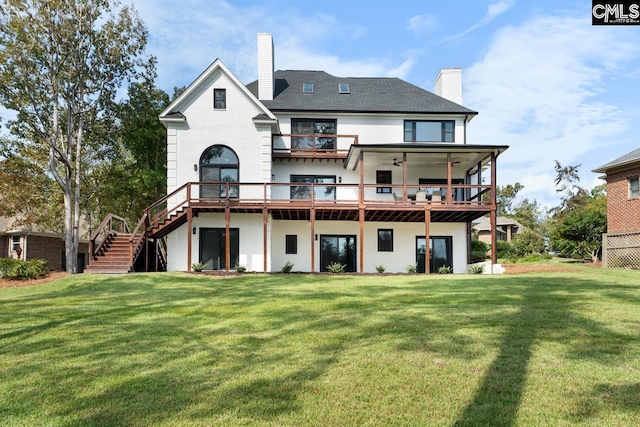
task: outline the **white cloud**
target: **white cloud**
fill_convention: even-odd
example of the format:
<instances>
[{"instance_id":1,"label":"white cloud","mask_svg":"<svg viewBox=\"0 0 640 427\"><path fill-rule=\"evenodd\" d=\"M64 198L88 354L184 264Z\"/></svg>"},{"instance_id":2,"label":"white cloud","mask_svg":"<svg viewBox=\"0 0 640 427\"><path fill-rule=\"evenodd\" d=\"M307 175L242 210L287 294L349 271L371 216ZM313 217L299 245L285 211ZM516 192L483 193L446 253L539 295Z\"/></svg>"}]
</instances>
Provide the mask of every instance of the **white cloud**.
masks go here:
<instances>
[{"instance_id":1,"label":"white cloud","mask_svg":"<svg viewBox=\"0 0 640 427\"><path fill-rule=\"evenodd\" d=\"M420 37L430 33L434 30L440 28L440 24L438 18L434 15L419 15L411 17L407 21L406 29L413 33L415 37Z\"/></svg>"},{"instance_id":2,"label":"white cloud","mask_svg":"<svg viewBox=\"0 0 640 427\"><path fill-rule=\"evenodd\" d=\"M526 187L523 194L536 199L543 205L553 204L559 199L553 187L553 161L557 160L564 164L580 164L582 155L597 147L611 143L630 127L628 117L618 106L605 103L597 97L605 92L607 79L621 71L626 61L638 56L637 41L627 35L624 39L615 31L598 31L585 20L559 16L537 18L519 27L506 27L496 34L484 57L465 72L465 104L481 113L470 125L469 136L471 142L510 145L510 149L499 158L499 185L520 182ZM606 47L606 56L599 47Z\"/></svg>"},{"instance_id":3,"label":"white cloud","mask_svg":"<svg viewBox=\"0 0 640 427\"><path fill-rule=\"evenodd\" d=\"M499 2L493 3L488 6L487 11L482 19L472 26L463 32L449 37L445 38L445 41L448 41L460 38L470 33L475 30L488 24L492 21L497 17L510 9L514 4L516 0L500 0Z\"/></svg>"},{"instance_id":4,"label":"white cloud","mask_svg":"<svg viewBox=\"0 0 640 427\"><path fill-rule=\"evenodd\" d=\"M256 33L261 32L271 32L274 36L276 69L310 69L323 70L339 76L373 76L386 75L392 68L406 72L410 64L397 65L375 58L352 59L348 60L325 52L324 46L334 46L333 40L354 40L365 36L367 31L365 27L339 22L335 16L316 12L311 13L295 8L290 8L276 15L265 7L237 7L225 1L185 0L179 3L150 0L137 0L135 5L150 32L148 51L158 56L158 86L169 92L173 86L190 83L218 57L246 84L257 77L257 50Z\"/></svg>"}]
</instances>

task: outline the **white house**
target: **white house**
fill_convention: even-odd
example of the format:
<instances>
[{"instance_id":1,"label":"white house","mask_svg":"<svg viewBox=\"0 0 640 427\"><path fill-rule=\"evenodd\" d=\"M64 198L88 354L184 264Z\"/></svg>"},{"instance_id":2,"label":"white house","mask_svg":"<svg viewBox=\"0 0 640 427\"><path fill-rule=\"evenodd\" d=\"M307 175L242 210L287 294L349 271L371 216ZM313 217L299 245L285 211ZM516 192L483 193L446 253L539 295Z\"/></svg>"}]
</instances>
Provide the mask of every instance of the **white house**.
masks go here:
<instances>
[{"instance_id":1,"label":"white house","mask_svg":"<svg viewBox=\"0 0 640 427\"><path fill-rule=\"evenodd\" d=\"M206 269L229 270L240 264L250 271L278 271L289 261L297 271L323 271L332 262L344 263L348 272L376 272L376 265L384 265L387 272L404 272L407 265L416 265L419 272L432 272L447 264L456 273L466 273L470 255L471 222L488 213L495 225L496 159L508 146L466 144L467 125L477 113L462 106L461 69L443 69L436 78L434 94L397 78L364 78L336 77L321 71L274 71L274 52L271 34L258 34L258 80L244 86L218 58L159 117L167 129L168 167L168 196L147 209L144 229L149 239L166 238L167 270L190 270L192 263L203 263Z\"/></svg>"}]
</instances>

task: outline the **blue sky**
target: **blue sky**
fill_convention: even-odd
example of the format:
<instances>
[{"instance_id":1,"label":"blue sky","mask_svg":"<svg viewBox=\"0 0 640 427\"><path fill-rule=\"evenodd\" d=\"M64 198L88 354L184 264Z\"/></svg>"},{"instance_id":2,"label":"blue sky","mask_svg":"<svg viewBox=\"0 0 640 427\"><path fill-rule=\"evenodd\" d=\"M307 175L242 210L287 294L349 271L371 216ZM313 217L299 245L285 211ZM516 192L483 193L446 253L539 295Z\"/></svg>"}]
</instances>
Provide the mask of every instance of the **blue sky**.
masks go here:
<instances>
[{"instance_id":1,"label":"blue sky","mask_svg":"<svg viewBox=\"0 0 640 427\"><path fill-rule=\"evenodd\" d=\"M555 159L564 164L581 164L582 185L592 187L598 178L590 170L640 146L640 139L634 125L640 121L639 84L640 78L640 26L591 26L591 1L518 1L514 0L361 2L324 0L320 2L274 0L252 1L186 0L128 0L133 2L150 31L148 52L158 57L158 86L172 94L173 87L189 84L218 57L246 84L257 78L256 37L257 32L272 32L275 45L276 69L304 69L323 70L338 76L396 76L431 91L439 68L459 67L463 69L463 105L480 112L468 126L469 143L506 144L512 147L498 160L498 185L521 182L526 187L521 196L535 199L547 206L555 204L558 198L553 186Z\"/></svg>"}]
</instances>

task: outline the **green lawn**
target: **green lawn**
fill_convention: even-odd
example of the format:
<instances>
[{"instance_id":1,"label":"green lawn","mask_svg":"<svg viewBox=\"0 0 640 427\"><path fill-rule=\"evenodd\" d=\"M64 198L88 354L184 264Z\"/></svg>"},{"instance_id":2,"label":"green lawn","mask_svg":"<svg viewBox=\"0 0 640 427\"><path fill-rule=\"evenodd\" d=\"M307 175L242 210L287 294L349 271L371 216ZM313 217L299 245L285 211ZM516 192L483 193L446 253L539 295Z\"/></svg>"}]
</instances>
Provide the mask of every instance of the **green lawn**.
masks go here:
<instances>
[{"instance_id":1,"label":"green lawn","mask_svg":"<svg viewBox=\"0 0 640 427\"><path fill-rule=\"evenodd\" d=\"M182 274L141 274L112 277L79 275L40 286L0 289L0 426L164 425L270 425L279 426L402 425L550 425L636 426L640 424L640 271L618 271L579 266L576 272L494 276L383 276L251 275L229 278Z\"/></svg>"}]
</instances>

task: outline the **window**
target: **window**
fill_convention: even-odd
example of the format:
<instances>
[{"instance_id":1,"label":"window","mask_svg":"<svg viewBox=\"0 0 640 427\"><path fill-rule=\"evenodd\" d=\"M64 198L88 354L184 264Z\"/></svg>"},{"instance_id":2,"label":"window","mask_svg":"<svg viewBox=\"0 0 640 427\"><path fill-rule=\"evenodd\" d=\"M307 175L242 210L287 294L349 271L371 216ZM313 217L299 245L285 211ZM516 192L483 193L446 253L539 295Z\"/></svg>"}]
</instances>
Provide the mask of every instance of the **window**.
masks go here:
<instances>
[{"instance_id":1,"label":"window","mask_svg":"<svg viewBox=\"0 0 640 427\"><path fill-rule=\"evenodd\" d=\"M637 198L640 196L639 183L639 177L632 177L634 178L629 178L629 198Z\"/></svg>"},{"instance_id":2,"label":"window","mask_svg":"<svg viewBox=\"0 0 640 427\"><path fill-rule=\"evenodd\" d=\"M304 185L292 186L290 188L290 199L310 199L311 195L312 183L314 191L313 196L314 200L322 199L327 200L335 199L335 186L323 185L321 184L336 184L336 176L297 175L290 175L290 182L295 183L304 183Z\"/></svg>"},{"instance_id":3,"label":"window","mask_svg":"<svg viewBox=\"0 0 640 427\"><path fill-rule=\"evenodd\" d=\"M285 253L288 254L297 254L297 235L286 235L285 238L286 242L285 243Z\"/></svg>"},{"instance_id":4,"label":"window","mask_svg":"<svg viewBox=\"0 0 640 427\"><path fill-rule=\"evenodd\" d=\"M376 184L392 184L392 171L376 171ZM376 193L392 193L392 187L376 187Z\"/></svg>"},{"instance_id":5,"label":"window","mask_svg":"<svg viewBox=\"0 0 640 427\"><path fill-rule=\"evenodd\" d=\"M205 150L201 157L199 165L200 179L201 182L214 182L219 183L234 182L238 182L239 178L239 163L238 158L234 151L228 147L221 145L214 145ZM204 198L227 198L227 184L223 185L200 185L200 196ZM229 185L229 197L236 198L239 196L239 187L236 185Z\"/></svg>"},{"instance_id":6,"label":"window","mask_svg":"<svg viewBox=\"0 0 640 427\"><path fill-rule=\"evenodd\" d=\"M454 132L455 126L455 121L404 121L404 142L454 142L455 138Z\"/></svg>"},{"instance_id":7,"label":"window","mask_svg":"<svg viewBox=\"0 0 640 427\"><path fill-rule=\"evenodd\" d=\"M295 135L314 134L319 135L326 134L335 135L336 131L337 123L335 119L291 119L291 133ZM330 137L317 137L293 136L291 143L293 149L309 149L332 150L336 150L336 138Z\"/></svg>"},{"instance_id":8,"label":"window","mask_svg":"<svg viewBox=\"0 0 640 427\"><path fill-rule=\"evenodd\" d=\"M393 229L378 229L378 252L393 252Z\"/></svg>"},{"instance_id":9,"label":"window","mask_svg":"<svg viewBox=\"0 0 640 427\"><path fill-rule=\"evenodd\" d=\"M347 83L339 83L339 93L342 94L349 94L350 92L349 84Z\"/></svg>"},{"instance_id":10,"label":"window","mask_svg":"<svg viewBox=\"0 0 640 427\"><path fill-rule=\"evenodd\" d=\"M15 252L20 246L20 236L12 236L12 251Z\"/></svg>"},{"instance_id":11,"label":"window","mask_svg":"<svg viewBox=\"0 0 640 427\"><path fill-rule=\"evenodd\" d=\"M303 93L307 93L312 94L314 93L314 84L308 83L303 83Z\"/></svg>"},{"instance_id":12,"label":"window","mask_svg":"<svg viewBox=\"0 0 640 427\"><path fill-rule=\"evenodd\" d=\"M214 89L214 109L226 109L226 89Z\"/></svg>"}]
</instances>

